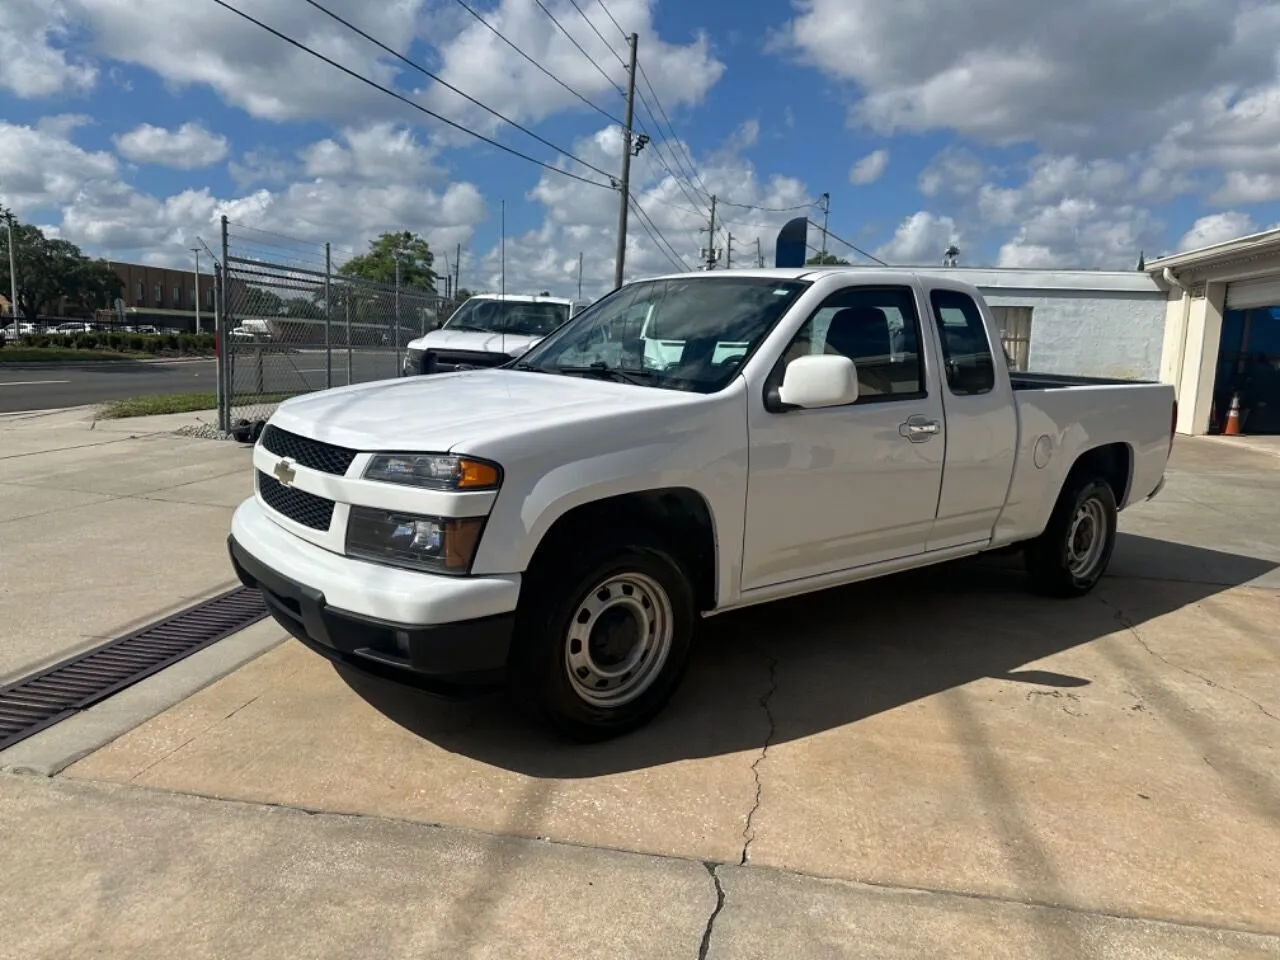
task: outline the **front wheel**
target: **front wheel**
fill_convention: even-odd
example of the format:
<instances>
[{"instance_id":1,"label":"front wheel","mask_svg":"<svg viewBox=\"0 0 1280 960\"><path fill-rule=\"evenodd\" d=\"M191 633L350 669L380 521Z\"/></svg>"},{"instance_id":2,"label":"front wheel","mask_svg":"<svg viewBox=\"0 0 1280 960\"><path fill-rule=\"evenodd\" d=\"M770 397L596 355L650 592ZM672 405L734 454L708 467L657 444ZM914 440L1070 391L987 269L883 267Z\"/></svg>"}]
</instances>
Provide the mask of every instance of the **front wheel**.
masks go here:
<instances>
[{"instance_id":1,"label":"front wheel","mask_svg":"<svg viewBox=\"0 0 1280 960\"><path fill-rule=\"evenodd\" d=\"M607 548L566 566L550 561L530 578L528 603L522 603L508 681L516 703L532 709L564 735L580 741L598 741L621 735L645 724L662 709L676 689L687 662L698 617L692 587L680 564L660 546L637 540L630 545Z\"/></svg>"},{"instance_id":2,"label":"front wheel","mask_svg":"<svg viewBox=\"0 0 1280 960\"><path fill-rule=\"evenodd\" d=\"M1113 490L1108 483L1098 478L1085 477L1067 483L1043 533L1026 546L1026 564L1033 588L1043 594L1060 597L1079 597L1091 591L1106 571L1113 551L1117 527L1117 508Z\"/></svg>"}]
</instances>

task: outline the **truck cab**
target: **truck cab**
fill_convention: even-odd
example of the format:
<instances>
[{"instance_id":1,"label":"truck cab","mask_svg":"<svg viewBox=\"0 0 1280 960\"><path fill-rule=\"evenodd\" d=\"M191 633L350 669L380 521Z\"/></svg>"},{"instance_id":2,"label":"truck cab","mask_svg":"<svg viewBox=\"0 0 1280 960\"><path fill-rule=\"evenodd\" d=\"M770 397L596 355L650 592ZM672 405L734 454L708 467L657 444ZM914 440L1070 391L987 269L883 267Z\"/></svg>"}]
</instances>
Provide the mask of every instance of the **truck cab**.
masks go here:
<instances>
[{"instance_id":1,"label":"truck cab","mask_svg":"<svg viewBox=\"0 0 1280 960\"><path fill-rule=\"evenodd\" d=\"M735 609L994 550L1023 552L1031 586L1045 595L1066 598L1088 594L1108 569L1119 510L1159 492L1172 443L1174 400L1168 385L1009 372L990 310L976 288L915 270L728 270L633 281L602 299L500 369L470 370L339 388L287 400L274 413L254 450L255 494L234 513L229 547L242 581L260 587L274 616L314 651L339 662L432 689L504 682L518 704L569 737L595 741L634 729L655 715L677 687L702 619Z\"/></svg>"}]
</instances>

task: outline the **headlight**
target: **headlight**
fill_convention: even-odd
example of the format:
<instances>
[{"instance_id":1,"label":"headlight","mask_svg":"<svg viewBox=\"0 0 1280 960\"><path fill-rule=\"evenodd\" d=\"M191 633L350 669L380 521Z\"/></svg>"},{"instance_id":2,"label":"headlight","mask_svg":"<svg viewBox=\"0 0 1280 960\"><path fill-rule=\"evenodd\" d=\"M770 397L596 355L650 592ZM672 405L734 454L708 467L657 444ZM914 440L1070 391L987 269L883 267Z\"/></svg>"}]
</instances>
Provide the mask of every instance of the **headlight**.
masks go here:
<instances>
[{"instance_id":1,"label":"headlight","mask_svg":"<svg viewBox=\"0 0 1280 960\"><path fill-rule=\"evenodd\" d=\"M462 575L468 572L478 545L485 518L433 518L352 505L350 509L346 538L346 552L349 556L389 565L432 572Z\"/></svg>"},{"instance_id":2,"label":"headlight","mask_svg":"<svg viewBox=\"0 0 1280 960\"><path fill-rule=\"evenodd\" d=\"M372 457L362 476L367 479L412 486L448 490L492 490L500 486L501 472L495 464L463 457L427 454L379 454Z\"/></svg>"}]
</instances>

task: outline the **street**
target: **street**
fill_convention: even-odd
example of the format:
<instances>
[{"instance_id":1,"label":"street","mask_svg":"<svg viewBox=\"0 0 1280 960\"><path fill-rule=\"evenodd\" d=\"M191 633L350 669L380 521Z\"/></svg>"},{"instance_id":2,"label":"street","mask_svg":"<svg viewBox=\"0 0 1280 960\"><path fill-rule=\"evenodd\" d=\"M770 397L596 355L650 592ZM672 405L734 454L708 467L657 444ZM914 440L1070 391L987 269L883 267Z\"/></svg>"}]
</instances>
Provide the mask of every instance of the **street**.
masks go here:
<instances>
[{"instance_id":1,"label":"street","mask_svg":"<svg viewBox=\"0 0 1280 960\"><path fill-rule=\"evenodd\" d=\"M97 362L74 364L0 364L0 412L55 409L148 395L216 390L216 363L215 359L167 362ZM237 354L234 385L237 392L294 393L326 387L326 368L324 351L263 355L260 387L255 354ZM395 352L365 349L352 354L352 382L364 382L396 376ZM333 387L347 384L347 354L342 350L333 351Z\"/></svg>"}]
</instances>

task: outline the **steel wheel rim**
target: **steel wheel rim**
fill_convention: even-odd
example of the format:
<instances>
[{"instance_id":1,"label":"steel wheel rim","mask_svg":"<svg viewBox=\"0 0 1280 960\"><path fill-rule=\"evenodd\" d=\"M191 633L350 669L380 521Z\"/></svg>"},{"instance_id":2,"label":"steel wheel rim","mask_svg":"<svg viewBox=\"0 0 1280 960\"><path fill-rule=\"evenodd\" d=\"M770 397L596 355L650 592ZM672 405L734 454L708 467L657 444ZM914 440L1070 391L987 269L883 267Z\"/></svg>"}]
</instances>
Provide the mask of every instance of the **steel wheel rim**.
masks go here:
<instances>
[{"instance_id":1,"label":"steel wheel rim","mask_svg":"<svg viewBox=\"0 0 1280 960\"><path fill-rule=\"evenodd\" d=\"M581 699L594 706L617 707L633 701L651 687L668 659L674 639L674 613L672 603L664 588L648 575L632 572L613 575L590 590L578 604L571 617L564 644L565 669L573 691Z\"/></svg>"},{"instance_id":2,"label":"steel wheel rim","mask_svg":"<svg viewBox=\"0 0 1280 960\"><path fill-rule=\"evenodd\" d=\"M1102 504L1098 499L1091 497L1079 506L1072 520L1067 540L1067 563L1070 574L1075 578L1084 579L1093 573L1101 558L1107 541L1107 516Z\"/></svg>"}]
</instances>

